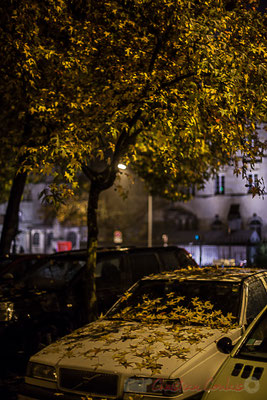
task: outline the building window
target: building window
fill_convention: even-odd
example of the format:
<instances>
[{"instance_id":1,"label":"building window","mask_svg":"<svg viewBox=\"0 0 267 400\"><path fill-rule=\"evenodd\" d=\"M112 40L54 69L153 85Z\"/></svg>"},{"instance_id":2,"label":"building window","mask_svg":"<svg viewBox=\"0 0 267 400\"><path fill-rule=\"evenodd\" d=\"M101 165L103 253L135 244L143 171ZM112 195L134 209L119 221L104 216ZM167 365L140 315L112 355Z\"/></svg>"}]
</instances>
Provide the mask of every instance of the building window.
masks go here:
<instances>
[{"instance_id":1,"label":"building window","mask_svg":"<svg viewBox=\"0 0 267 400\"><path fill-rule=\"evenodd\" d=\"M222 230L223 228L223 224L221 220L220 219L218 213L217 215L216 213L215 218L212 223L211 225L211 229L214 230Z\"/></svg>"},{"instance_id":2,"label":"building window","mask_svg":"<svg viewBox=\"0 0 267 400\"><path fill-rule=\"evenodd\" d=\"M258 150L261 146L259 142L256 138L246 139L246 143L249 149L254 149L258 148ZM262 163L262 158L260 155L256 155L258 156L254 159L253 158L253 163ZM243 162L246 163L248 163L252 161L252 159L250 156L246 155L243 158Z\"/></svg>"},{"instance_id":3,"label":"building window","mask_svg":"<svg viewBox=\"0 0 267 400\"><path fill-rule=\"evenodd\" d=\"M70 241L72 243L72 247L75 247L77 242L77 234L75 232L71 231L69 233L68 231L67 237L67 241Z\"/></svg>"},{"instance_id":4,"label":"building window","mask_svg":"<svg viewBox=\"0 0 267 400\"><path fill-rule=\"evenodd\" d=\"M224 195L225 193L225 177L222 175L218 175L217 174L216 179L215 194L218 195Z\"/></svg>"},{"instance_id":5,"label":"building window","mask_svg":"<svg viewBox=\"0 0 267 400\"><path fill-rule=\"evenodd\" d=\"M195 190L196 192L195 185L193 184L187 187L181 187L179 190L183 193L188 196L195 196Z\"/></svg>"},{"instance_id":6,"label":"building window","mask_svg":"<svg viewBox=\"0 0 267 400\"><path fill-rule=\"evenodd\" d=\"M232 204L230 207L228 214L228 231L229 233L241 230L242 226L242 221L239 207L240 208L239 204Z\"/></svg>"},{"instance_id":7,"label":"building window","mask_svg":"<svg viewBox=\"0 0 267 400\"><path fill-rule=\"evenodd\" d=\"M40 242L40 234L37 232L36 231L33 235L33 239L32 244L38 246L39 246Z\"/></svg>"},{"instance_id":8,"label":"building window","mask_svg":"<svg viewBox=\"0 0 267 400\"><path fill-rule=\"evenodd\" d=\"M251 193L253 188L257 186L258 182L258 175L256 174L250 174L248 177L248 183L247 185L248 189L248 193Z\"/></svg>"},{"instance_id":9,"label":"building window","mask_svg":"<svg viewBox=\"0 0 267 400\"><path fill-rule=\"evenodd\" d=\"M52 244L53 238L54 240L53 233L54 232L49 232L47 235L46 239L46 243L47 247L50 247Z\"/></svg>"},{"instance_id":10,"label":"building window","mask_svg":"<svg viewBox=\"0 0 267 400\"><path fill-rule=\"evenodd\" d=\"M250 242L251 241L260 241L261 239L262 224L262 220L255 212L249 222L249 227L251 231L251 235ZM253 240L251 240L252 239L253 237ZM258 240L255 239L257 238Z\"/></svg>"}]
</instances>

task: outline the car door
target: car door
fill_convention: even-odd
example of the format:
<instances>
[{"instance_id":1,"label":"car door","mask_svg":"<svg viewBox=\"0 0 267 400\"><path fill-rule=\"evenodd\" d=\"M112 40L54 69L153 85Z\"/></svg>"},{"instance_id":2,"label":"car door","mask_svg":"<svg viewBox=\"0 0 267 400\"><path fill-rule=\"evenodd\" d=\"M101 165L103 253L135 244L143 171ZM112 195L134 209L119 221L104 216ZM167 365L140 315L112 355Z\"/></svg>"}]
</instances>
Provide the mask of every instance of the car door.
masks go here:
<instances>
[{"instance_id":1,"label":"car door","mask_svg":"<svg viewBox=\"0 0 267 400\"><path fill-rule=\"evenodd\" d=\"M124 255L123 253L111 252L106 252L98 255L95 274L96 285L96 289L98 305L98 311L104 313L118 300L118 296L122 294L123 290L123 283L124 265L123 261Z\"/></svg>"}]
</instances>

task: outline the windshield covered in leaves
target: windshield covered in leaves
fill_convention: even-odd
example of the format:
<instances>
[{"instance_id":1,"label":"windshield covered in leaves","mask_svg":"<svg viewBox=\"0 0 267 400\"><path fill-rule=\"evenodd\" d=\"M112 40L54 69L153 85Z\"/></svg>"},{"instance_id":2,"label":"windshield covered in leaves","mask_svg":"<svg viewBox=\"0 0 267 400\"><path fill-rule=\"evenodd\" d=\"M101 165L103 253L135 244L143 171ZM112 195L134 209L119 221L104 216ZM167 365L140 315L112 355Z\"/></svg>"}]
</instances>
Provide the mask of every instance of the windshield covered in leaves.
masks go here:
<instances>
[{"instance_id":1,"label":"windshield covered in leaves","mask_svg":"<svg viewBox=\"0 0 267 400\"><path fill-rule=\"evenodd\" d=\"M238 316L239 308L240 292L241 288L239 283L216 281L166 280L142 280L136 286L122 297L120 302L106 315L106 318L115 318L127 320L135 320L140 321L145 319L148 322L158 321L165 322L173 322L185 325L204 325L215 326L220 318L222 321L226 316L227 321L235 322Z\"/></svg>"}]
</instances>

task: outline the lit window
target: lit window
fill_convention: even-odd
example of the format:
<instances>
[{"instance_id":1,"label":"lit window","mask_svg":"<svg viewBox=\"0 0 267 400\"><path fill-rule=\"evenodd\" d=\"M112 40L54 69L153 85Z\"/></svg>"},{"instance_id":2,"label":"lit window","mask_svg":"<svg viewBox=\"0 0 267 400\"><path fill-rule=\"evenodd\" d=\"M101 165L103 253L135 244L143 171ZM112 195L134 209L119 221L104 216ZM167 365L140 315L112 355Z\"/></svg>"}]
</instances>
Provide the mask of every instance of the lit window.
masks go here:
<instances>
[{"instance_id":1,"label":"lit window","mask_svg":"<svg viewBox=\"0 0 267 400\"><path fill-rule=\"evenodd\" d=\"M222 175L218 175L217 174L216 179L215 194L218 195L223 195L225 192L225 177Z\"/></svg>"}]
</instances>

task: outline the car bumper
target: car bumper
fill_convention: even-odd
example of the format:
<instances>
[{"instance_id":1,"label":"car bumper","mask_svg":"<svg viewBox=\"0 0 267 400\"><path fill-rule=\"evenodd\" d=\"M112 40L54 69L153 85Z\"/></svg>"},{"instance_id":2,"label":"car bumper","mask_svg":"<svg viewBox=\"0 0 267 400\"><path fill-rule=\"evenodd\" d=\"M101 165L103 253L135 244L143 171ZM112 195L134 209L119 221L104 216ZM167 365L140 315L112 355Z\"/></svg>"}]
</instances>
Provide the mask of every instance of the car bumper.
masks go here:
<instances>
[{"instance_id":1,"label":"car bumper","mask_svg":"<svg viewBox=\"0 0 267 400\"><path fill-rule=\"evenodd\" d=\"M20 400L77 400L83 400L88 397L85 395L81 395L63 392L61 391L56 391L53 389L44 388L24 383L20 386L18 395L17 399ZM194 395L186 398L188 400L200 400L205 392L199 392ZM98 399L102 399L99 396Z\"/></svg>"},{"instance_id":2,"label":"car bumper","mask_svg":"<svg viewBox=\"0 0 267 400\"><path fill-rule=\"evenodd\" d=\"M34 386L25 383L20 386L18 394L18 400L73 400L80 400L85 397L84 396L56 391L53 389L43 388L38 386Z\"/></svg>"}]
</instances>

